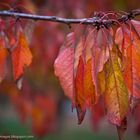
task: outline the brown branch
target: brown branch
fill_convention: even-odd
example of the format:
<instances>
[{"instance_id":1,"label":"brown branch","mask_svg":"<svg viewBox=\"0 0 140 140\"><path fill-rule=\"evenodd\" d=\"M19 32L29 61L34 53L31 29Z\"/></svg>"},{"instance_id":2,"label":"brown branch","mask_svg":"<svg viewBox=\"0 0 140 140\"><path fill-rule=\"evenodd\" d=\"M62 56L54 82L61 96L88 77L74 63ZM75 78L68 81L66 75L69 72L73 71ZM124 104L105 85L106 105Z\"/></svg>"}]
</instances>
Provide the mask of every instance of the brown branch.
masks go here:
<instances>
[{"instance_id":1,"label":"brown branch","mask_svg":"<svg viewBox=\"0 0 140 140\"><path fill-rule=\"evenodd\" d=\"M139 15L140 15L140 9L136 9L138 10L133 10L128 13L125 14L120 16L119 18L115 19L102 19L104 20L100 19L103 17L99 17L95 16L91 18L72 19L67 18L63 18L55 16L45 16L33 14L22 13L13 11L0 11L0 16L7 17L20 18L36 20L41 20L55 22L64 23L69 25L72 24L77 24L81 23L82 24L91 25L99 27L103 25L103 26L107 27L113 25L111 24L115 24L119 22L121 23L125 22L130 19L132 19Z\"/></svg>"}]
</instances>

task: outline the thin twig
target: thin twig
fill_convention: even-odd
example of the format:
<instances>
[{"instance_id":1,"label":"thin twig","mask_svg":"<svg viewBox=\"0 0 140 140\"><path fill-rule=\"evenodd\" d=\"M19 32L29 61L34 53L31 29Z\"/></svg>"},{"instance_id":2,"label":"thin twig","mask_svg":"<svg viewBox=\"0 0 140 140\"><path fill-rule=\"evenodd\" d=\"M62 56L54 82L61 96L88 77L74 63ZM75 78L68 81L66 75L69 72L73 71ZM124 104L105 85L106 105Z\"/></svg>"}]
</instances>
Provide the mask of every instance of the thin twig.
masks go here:
<instances>
[{"instance_id":1,"label":"thin twig","mask_svg":"<svg viewBox=\"0 0 140 140\"><path fill-rule=\"evenodd\" d=\"M99 25L110 26L115 23L115 20L114 19L106 19L102 20L99 18L95 17L89 18L85 18L75 19L65 18L54 16L46 16L33 14L23 13L12 11L0 11L0 16L7 17L20 18L36 20L41 20L55 22L64 23L69 25L72 24L79 24L79 23L88 25L99 26ZM140 15L140 9L135 9L137 10L133 10L126 14L121 16L117 19L116 20L118 22L125 22L130 19L134 18L139 15Z\"/></svg>"}]
</instances>

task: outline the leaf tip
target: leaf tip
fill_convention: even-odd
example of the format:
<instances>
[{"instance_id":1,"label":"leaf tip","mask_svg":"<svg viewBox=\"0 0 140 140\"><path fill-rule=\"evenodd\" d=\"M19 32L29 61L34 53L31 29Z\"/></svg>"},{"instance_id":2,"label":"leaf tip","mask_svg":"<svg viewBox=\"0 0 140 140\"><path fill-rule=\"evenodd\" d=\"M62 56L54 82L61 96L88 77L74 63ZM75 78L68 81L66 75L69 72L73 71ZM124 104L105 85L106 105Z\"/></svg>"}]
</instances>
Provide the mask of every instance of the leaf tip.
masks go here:
<instances>
[{"instance_id":1,"label":"leaf tip","mask_svg":"<svg viewBox=\"0 0 140 140\"><path fill-rule=\"evenodd\" d=\"M80 107L76 107L78 119L78 125L80 125L82 123L86 113L86 109L83 109L83 111Z\"/></svg>"},{"instance_id":2,"label":"leaf tip","mask_svg":"<svg viewBox=\"0 0 140 140\"><path fill-rule=\"evenodd\" d=\"M117 129L119 140L124 140L124 134L127 128L127 118L125 116L124 121L123 119L120 126L117 126Z\"/></svg>"}]
</instances>

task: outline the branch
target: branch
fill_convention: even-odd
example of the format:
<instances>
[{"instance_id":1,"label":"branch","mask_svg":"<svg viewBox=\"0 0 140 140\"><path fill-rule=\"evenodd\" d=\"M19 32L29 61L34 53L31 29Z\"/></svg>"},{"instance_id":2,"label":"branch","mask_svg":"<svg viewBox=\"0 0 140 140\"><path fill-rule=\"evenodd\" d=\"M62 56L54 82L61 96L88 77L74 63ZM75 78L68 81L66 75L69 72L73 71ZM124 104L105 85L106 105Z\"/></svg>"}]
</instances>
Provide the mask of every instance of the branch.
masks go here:
<instances>
[{"instance_id":1,"label":"branch","mask_svg":"<svg viewBox=\"0 0 140 140\"><path fill-rule=\"evenodd\" d=\"M121 22L122 23L134 18L139 15L140 15L140 9L135 9L137 10L133 10L128 13L125 14L120 16L119 18L115 19L102 19L102 17L99 17L95 16L91 18L72 19L67 18L63 18L55 16L45 16L33 14L22 13L18 12L10 11L0 11L0 16L7 17L20 18L36 20L41 20L55 22L64 23L69 25L72 24L77 24L81 23L82 24L91 25L99 27L103 25L103 26L108 27L119 22Z\"/></svg>"}]
</instances>

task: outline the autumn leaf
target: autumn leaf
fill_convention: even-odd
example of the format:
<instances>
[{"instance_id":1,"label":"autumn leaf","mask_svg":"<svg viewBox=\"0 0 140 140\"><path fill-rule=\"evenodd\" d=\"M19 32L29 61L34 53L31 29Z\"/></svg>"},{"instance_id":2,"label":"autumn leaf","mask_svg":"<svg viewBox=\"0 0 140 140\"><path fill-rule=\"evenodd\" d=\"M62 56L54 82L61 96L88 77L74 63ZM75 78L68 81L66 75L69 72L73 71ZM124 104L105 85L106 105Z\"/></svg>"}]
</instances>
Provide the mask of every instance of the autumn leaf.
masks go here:
<instances>
[{"instance_id":1,"label":"autumn leaf","mask_svg":"<svg viewBox=\"0 0 140 140\"><path fill-rule=\"evenodd\" d=\"M86 107L90 107L90 106L94 105L94 104L96 100L95 91L93 82L92 77L92 62L91 58L85 65L83 60L82 57L80 57L75 80L75 97L77 110L78 116L79 124L81 123L84 117L86 109Z\"/></svg>"},{"instance_id":2,"label":"autumn leaf","mask_svg":"<svg viewBox=\"0 0 140 140\"><path fill-rule=\"evenodd\" d=\"M89 108L97 102L97 96L95 93L95 86L92 77L92 72L93 62L92 55L92 51L94 40L93 38L95 34L94 31L96 30L89 30L87 36L82 36L79 42L75 48L74 70L76 74L75 75L75 96L75 102L77 111L78 119L78 123L80 124L83 120L85 115L86 109L87 108Z\"/></svg>"},{"instance_id":3,"label":"autumn leaf","mask_svg":"<svg viewBox=\"0 0 140 140\"><path fill-rule=\"evenodd\" d=\"M79 41L75 47L75 43L76 44L74 39L73 38L74 34L72 33L70 34L68 34L66 38L66 41L62 47L61 46L60 52L57 58L54 63L55 73L59 78L61 84L63 88L66 95L67 96L70 98L73 104L76 108L77 109L78 121L79 125L81 123L84 117L86 110L87 107L89 107L95 103L96 98L94 92L94 86L92 78L92 61L91 56L92 58L92 53L90 49L88 47L90 46L85 45L86 49L86 50L83 55L84 43L84 38L80 38ZM82 58L82 56L85 56L86 61L85 62ZM67 74L67 78L66 76Z\"/></svg>"},{"instance_id":4,"label":"autumn leaf","mask_svg":"<svg viewBox=\"0 0 140 140\"><path fill-rule=\"evenodd\" d=\"M17 43L15 47L12 51L11 53L12 57L13 70L14 78L15 81L19 80L22 75L23 75L24 69L25 67L30 65L32 61L32 55L30 50L29 47L28 43L24 34L22 30L19 30L18 34L18 38Z\"/></svg>"},{"instance_id":5,"label":"autumn leaf","mask_svg":"<svg viewBox=\"0 0 140 140\"><path fill-rule=\"evenodd\" d=\"M138 98L140 98L140 90L139 88L140 84L139 86L140 80L140 67L139 69L140 63L140 56L137 52L134 45L131 44L128 48L127 51L127 56L124 68L124 74L125 80L130 91L131 95L132 96Z\"/></svg>"},{"instance_id":6,"label":"autumn leaf","mask_svg":"<svg viewBox=\"0 0 140 140\"><path fill-rule=\"evenodd\" d=\"M123 39L123 43L121 42L117 44L120 46L122 45L122 48L126 47L125 48L125 54L123 58L123 74L125 82L129 91L130 100L131 104L131 108L135 103L135 98L138 99L140 99L140 81L140 67L139 69L140 63L140 49L139 44L140 46L140 41L137 35L133 32L129 30L128 30L126 26L123 26L123 28L120 27L118 30L123 30L121 36ZM117 36L116 37L117 39Z\"/></svg>"},{"instance_id":7,"label":"autumn leaf","mask_svg":"<svg viewBox=\"0 0 140 140\"><path fill-rule=\"evenodd\" d=\"M54 65L55 75L59 77L60 82L66 96L70 98L73 103L73 94L74 88L73 83L73 79L74 71L73 73L74 61L74 46L73 48L74 42L74 33L69 33L71 34L68 34L66 38L66 42L64 44L61 48L59 54L54 63Z\"/></svg>"},{"instance_id":8,"label":"autumn leaf","mask_svg":"<svg viewBox=\"0 0 140 140\"><path fill-rule=\"evenodd\" d=\"M83 90L82 92L83 87L81 87L85 85L83 84L84 70L84 63L82 58L83 54L83 51L85 38L82 36L79 40L79 41L75 47L74 52L74 98L73 96L74 100L74 101L77 113L78 120L78 124L81 124L84 118L86 111L85 98Z\"/></svg>"},{"instance_id":9,"label":"autumn leaf","mask_svg":"<svg viewBox=\"0 0 140 140\"><path fill-rule=\"evenodd\" d=\"M75 102L77 110L78 120L79 120L79 124L81 123L84 117L86 109L86 94L90 94L89 93L85 93L85 88L90 88L90 84L89 87L88 87L85 85L88 79L89 80L90 80L88 76L87 70L85 70L87 66L86 66L90 58L90 61L92 56L91 50L93 43L92 43L90 35L86 38L83 36L81 37L75 48L74 69L75 75L74 73L75 83ZM91 64L89 64L89 74L91 74ZM86 81L84 81L85 79Z\"/></svg>"},{"instance_id":10,"label":"autumn leaf","mask_svg":"<svg viewBox=\"0 0 140 140\"><path fill-rule=\"evenodd\" d=\"M105 75L105 71L103 69L102 71L98 73L97 79L97 83L98 91L100 94L101 95L103 95L105 92L105 82L106 84Z\"/></svg>"},{"instance_id":11,"label":"autumn leaf","mask_svg":"<svg viewBox=\"0 0 140 140\"><path fill-rule=\"evenodd\" d=\"M85 94L86 104L86 105L90 107L95 104L95 103L97 100L97 98L95 94L95 88L92 78L92 59L89 59L85 65L84 66L84 77L83 81L84 85L83 86Z\"/></svg>"},{"instance_id":12,"label":"autumn leaf","mask_svg":"<svg viewBox=\"0 0 140 140\"><path fill-rule=\"evenodd\" d=\"M0 83L4 78L7 70L6 69L6 61L8 53L7 49L6 49L4 37L2 34L0 37Z\"/></svg>"},{"instance_id":13,"label":"autumn leaf","mask_svg":"<svg viewBox=\"0 0 140 140\"><path fill-rule=\"evenodd\" d=\"M140 47L139 49L140 40L137 35L129 30L123 25L117 29L115 39L114 37L112 29L101 28L97 30L95 27L94 29L88 28L87 33L79 37L76 41L72 39L72 42L67 41L66 45L62 47L58 56L55 62L55 73L59 78L62 86L67 96L71 99L75 106L77 111L78 121L80 125L84 118L87 108L92 108L93 113L94 108L99 101L99 99L103 97L105 100L105 107L107 110L108 120L113 124L117 126L118 133L120 140L122 140L127 126L126 120L129 109L129 97L139 98L139 92L140 74L139 70L140 62ZM70 77L66 78L67 73ZM67 89L69 84L70 90Z\"/></svg>"},{"instance_id":14,"label":"autumn leaf","mask_svg":"<svg viewBox=\"0 0 140 140\"><path fill-rule=\"evenodd\" d=\"M78 119L78 123L79 125L82 121L85 115L86 110L85 99L86 101L84 90L84 82L83 84L84 76L84 63L82 57L80 57L78 67L77 66L77 71L75 79L75 102L77 110Z\"/></svg>"},{"instance_id":15,"label":"autumn leaf","mask_svg":"<svg viewBox=\"0 0 140 140\"><path fill-rule=\"evenodd\" d=\"M99 29L101 30L96 31L93 38L94 40L93 46L92 49L92 56L93 60L92 71L92 75L95 86L95 91L97 98L100 96L101 92L99 73L101 73L103 70L104 65L107 61L109 58L109 48L106 46L109 46L111 50L112 40L112 36L110 30L103 29ZM104 77L102 77L102 81L104 81ZM107 35L107 39L105 39L106 37ZM102 86L103 88L103 84L102 82Z\"/></svg>"},{"instance_id":16,"label":"autumn leaf","mask_svg":"<svg viewBox=\"0 0 140 140\"><path fill-rule=\"evenodd\" d=\"M128 93L123 77L118 60L120 60L119 59L115 51L110 51L110 58L106 64L105 66L106 70L106 83L105 98L105 102L107 110L108 118L110 122L118 126L121 126L121 123L123 119L124 119L127 114L129 106L128 103Z\"/></svg>"}]
</instances>

